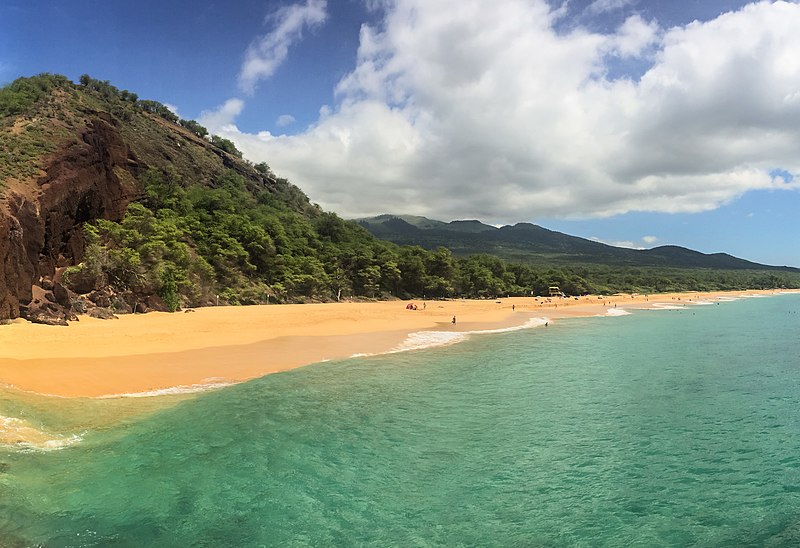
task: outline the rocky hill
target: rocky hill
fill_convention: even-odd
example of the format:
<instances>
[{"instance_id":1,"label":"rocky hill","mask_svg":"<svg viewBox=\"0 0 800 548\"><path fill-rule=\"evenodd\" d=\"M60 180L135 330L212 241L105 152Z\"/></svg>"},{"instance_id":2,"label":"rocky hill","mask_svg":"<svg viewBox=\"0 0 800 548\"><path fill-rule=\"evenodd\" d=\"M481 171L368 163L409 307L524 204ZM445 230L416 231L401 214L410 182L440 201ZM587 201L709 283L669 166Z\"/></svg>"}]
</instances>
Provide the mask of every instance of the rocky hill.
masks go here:
<instances>
[{"instance_id":1,"label":"rocky hill","mask_svg":"<svg viewBox=\"0 0 800 548\"><path fill-rule=\"evenodd\" d=\"M134 94L85 76L78 85L59 75L42 75L20 79L0 91L0 298L0 320L22 316L37 320L46 317L59 319L72 318L75 301L83 302L77 309L93 308L94 302L80 298L62 283L61 273L85 260L87 251L85 224L97 220L122 221L131 202L146 200L148 190L141 180L148 173L184 188L193 187L215 189L225 177L234 177L252 197L260 194L262 203L274 199L277 208L308 220L321 214L300 190L273 174L265 165L255 166L245 161L229 141L205 138L205 130L195 122L181 121L156 101L140 101ZM103 293L96 299L107 305L112 296L108 289L120 295L118 309L165 308L155 287L113 287L90 280L86 289ZM222 288L212 283L206 294ZM182 238L194 248L196 242Z\"/></svg>"}]
</instances>

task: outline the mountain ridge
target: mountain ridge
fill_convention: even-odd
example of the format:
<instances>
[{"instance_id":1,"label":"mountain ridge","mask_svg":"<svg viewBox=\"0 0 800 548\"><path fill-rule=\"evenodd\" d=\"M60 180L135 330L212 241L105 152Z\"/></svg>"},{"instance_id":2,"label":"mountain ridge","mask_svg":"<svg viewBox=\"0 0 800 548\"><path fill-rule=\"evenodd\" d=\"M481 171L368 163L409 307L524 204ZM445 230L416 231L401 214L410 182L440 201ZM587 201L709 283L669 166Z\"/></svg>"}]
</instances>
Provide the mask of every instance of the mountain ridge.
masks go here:
<instances>
[{"instance_id":1,"label":"mountain ridge","mask_svg":"<svg viewBox=\"0 0 800 548\"><path fill-rule=\"evenodd\" d=\"M523 222L497 227L474 220L439 221L419 216L395 215L387 213L372 217L353 219L378 237L402 245L418 245L429 250L443 245L457 254L489 253L511 260L535 260L537 255L544 255L549 260L564 263L586 262L646 266L666 266L696 268L742 269L761 269L794 272L800 272L798 268L787 266L764 265L721 252L708 254L677 245L664 245L646 249L635 249L619 247L551 230L532 223Z\"/></svg>"}]
</instances>

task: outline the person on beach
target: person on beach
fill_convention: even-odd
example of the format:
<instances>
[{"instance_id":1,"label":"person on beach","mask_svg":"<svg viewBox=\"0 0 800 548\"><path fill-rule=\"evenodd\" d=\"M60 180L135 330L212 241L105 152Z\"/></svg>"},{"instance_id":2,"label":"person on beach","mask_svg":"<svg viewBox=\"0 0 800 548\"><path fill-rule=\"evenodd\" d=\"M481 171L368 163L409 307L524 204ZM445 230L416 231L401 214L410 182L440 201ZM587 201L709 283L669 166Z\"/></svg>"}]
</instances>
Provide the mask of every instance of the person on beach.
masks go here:
<instances>
[{"instance_id":1,"label":"person on beach","mask_svg":"<svg viewBox=\"0 0 800 548\"><path fill-rule=\"evenodd\" d=\"M452 324L455 325L456 323L456 316L453 316L452 320Z\"/></svg>"}]
</instances>

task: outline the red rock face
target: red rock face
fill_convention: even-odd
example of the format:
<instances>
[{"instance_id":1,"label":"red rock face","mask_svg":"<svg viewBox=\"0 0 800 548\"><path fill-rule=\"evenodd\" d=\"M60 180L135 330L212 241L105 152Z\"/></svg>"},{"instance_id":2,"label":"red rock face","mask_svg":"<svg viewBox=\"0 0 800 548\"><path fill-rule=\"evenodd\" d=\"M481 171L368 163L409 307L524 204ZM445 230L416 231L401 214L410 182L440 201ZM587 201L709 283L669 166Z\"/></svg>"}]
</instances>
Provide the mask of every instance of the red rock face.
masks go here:
<instances>
[{"instance_id":1,"label":"red rock face","mask_svg":"<svg viewBox=\"0 0 800 548\"><path fill-rule=\"evenodd\" d=\"M120 220L130 202L137 197L136 178L139 173L140 165L110 120L97 117L89 121L78 142L53 154L43 175L34 181L7 189L0 208L0 320L17 318L32 300L32 287L43 277L52 278L57 267L75 264L82 259L84 251L82 228L84 222L99 218Z\"/></svg>"}]
</instances>

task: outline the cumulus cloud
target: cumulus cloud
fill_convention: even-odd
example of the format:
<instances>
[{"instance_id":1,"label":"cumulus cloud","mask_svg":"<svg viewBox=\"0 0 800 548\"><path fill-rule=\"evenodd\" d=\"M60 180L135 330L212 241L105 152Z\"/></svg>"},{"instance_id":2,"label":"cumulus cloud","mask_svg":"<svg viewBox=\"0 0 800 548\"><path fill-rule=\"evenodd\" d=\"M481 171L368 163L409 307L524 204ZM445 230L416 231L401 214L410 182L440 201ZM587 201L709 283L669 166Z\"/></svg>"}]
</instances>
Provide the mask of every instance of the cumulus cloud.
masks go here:
<instances>
[{"instance_id":1,"label":"cumulus cloud","mask_svg":"<svg viewBox=\"0 0 800 548\"><path fill-rule=\"evenodd\" d=\"M180 114L177 106L169 103L163 103L165 107L175 115L180 117Z\"/></svg>"},{"instance_id":2,"label":"cumulus cloud","mask_svg":"<svg viewBox=\"0 0 800 548\"><path fill-rule=\"evenodd\" d=\"M213 110L203 110L198 118L199 123L209 129L210 132L214 134L233 131L238 132L234 123L235 118L240 114L244 107L244 102L240 99L234 98L228 100L222 105Z\"/></svg>"},{"instance_id":3,"label":"cumulus cloud","mask_svg":"<svg viewBox=\"0 0 800 548\"><path fill-rule=\"evenodd\" d=\"M635 244L633 241L627 240L615 240L611 241L602 239L596 236L591 236L589 240L608 245L616 247L641 250L645 248L643 246Z\"/></svg>"},{"instance_id":4,"label":"cumulus cloud","mask_svg":"<svg viewBox=\"0 0 800 548\"><path fill-rule=\"evenodd\" d=\"M301 38L303 30L308 27L315 27L323 23L327 19L326 0L306 0L305 4L296 4L282 7L272 14L268 16L266 22L273 28L270 32L256 39L247 50L239 75L239 88L246 93L252 93L255 89L257 82L271 76L275 71L286 59L290 47Z\"/></svg>"},{"instance_id":5,"label":"cumulus cloud","mask_svg":"<svg viewBox=\"0 0 800 548\"><path fill-rule=\"evenodd\" d=\"M698 212L713 209L755 189L799 189L800 179L772 176L776 167L789 174L800 174L800 55L800 5L789 2L758 2L712 20L664 30L634 15L612 34L601 34L578 27L565 34L553 30L558 15L545 0L397 0L383 4L383 23L362 28L356 65L336 86L336 105L321 108L319 120L297 136L240 133L228 116L223 131L253 161L264 161L305 190L315 202L349 217L396 210L442 218L479 218L489 222L510 222L546 217L610 216L631 211ZM609 55L641 57L648 67L639 78L607 78ZM608 9L619 3L604 2Z\"/></svg>"},{"instance_id":6,"label":"cumulus cloud","mask_svg":"<svg viewBox=\"0 0 800 548\"><path fill-rule=\"evenodd\" d=\"M654 243L658 241L658 238L654 236L644 236L639 243L629 240L608 240L602 239L596 236L593 236L587 239L597 242L617 247L641 250L651 247Z\"/></svg>"},{"instance_id":7,"label":"cumulus cloud","mask_svg":"<svg viewBox=\"0 0 800 548\"><path fill-rule=\"evenodd\" d=\"M639 57L649 47L657 42L659 28L655 21L649 22L644 21L639 15L633 15L626 19L619 29L611 42L612 51L621 57Z\"/></svg>"},{"instance_id":8,"label":"cumulus cloud","mask_svg":"<svg viewBox=\"0 0 800 548\"><path fill-rule=\"evenodd\" d=\"M293 124L296 120L294 117L288 114L283 114L278 117L276 121L276 126L281 127L285 127Z\"/></svg>"},{"instance_id":9,"label":"cumulus cloud","mask_svg":"<svg viewBox=\"0 0 800 548\"><path fill-rule=\"evenodd\" d=\"M618 10L622 9L634 3L636 0L595 0L586 8L589 13L596 14Z\"/></svg>"}]
</instances>

